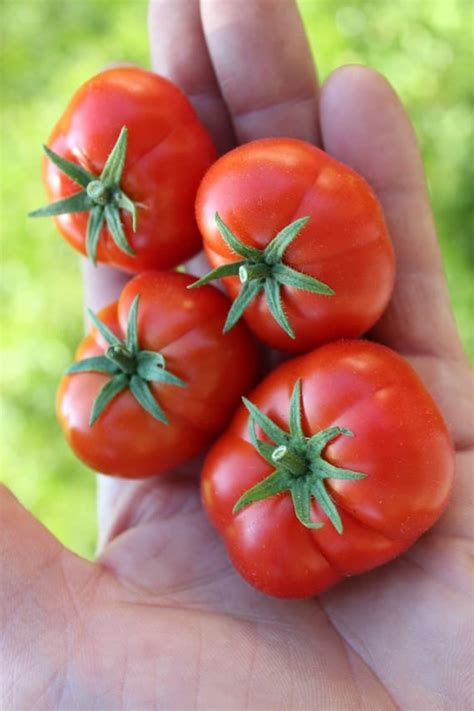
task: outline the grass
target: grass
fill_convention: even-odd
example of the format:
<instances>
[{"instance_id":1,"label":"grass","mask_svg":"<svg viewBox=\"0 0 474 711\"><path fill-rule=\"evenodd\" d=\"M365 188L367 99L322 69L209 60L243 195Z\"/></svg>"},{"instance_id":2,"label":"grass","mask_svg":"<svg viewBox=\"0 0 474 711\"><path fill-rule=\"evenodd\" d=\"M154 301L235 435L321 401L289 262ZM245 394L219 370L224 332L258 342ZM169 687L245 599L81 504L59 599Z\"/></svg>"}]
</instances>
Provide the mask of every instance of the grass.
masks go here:
<instances>
[{"instance_id":1,"label":"grass","mask_svg":"<svg viewBox=\"0 0 474 711\"><path fill-rule=\"evenodd\" d=\"M1 465L2 479L29 509L67 545L84 556L92 556L95 543L95 478L68 450L54 416L54 399L59 375L70 361L82 331L81 283L77 258L55 232L51 221L29 221L25 214L45 201L40 176L40 147L71 94L80 83L111 61L124 60L147 66L146 3L142 0L124 0L110 3L105 0L40 0L21 3L5 0L1 6L3 56L1 77L3 102L1 166L2 222L2 432ZM363 62L385 73L406 104L417 131L424 156L451 296L463 341L470 356L474 357L474 334L471 325L474 264L471 199L473 157L471 116L472 98L471 2L461 0L387 3L340 0L303 0L300 5L322 80L334 67L346 62Z\"/></svg>"}]
</instances>

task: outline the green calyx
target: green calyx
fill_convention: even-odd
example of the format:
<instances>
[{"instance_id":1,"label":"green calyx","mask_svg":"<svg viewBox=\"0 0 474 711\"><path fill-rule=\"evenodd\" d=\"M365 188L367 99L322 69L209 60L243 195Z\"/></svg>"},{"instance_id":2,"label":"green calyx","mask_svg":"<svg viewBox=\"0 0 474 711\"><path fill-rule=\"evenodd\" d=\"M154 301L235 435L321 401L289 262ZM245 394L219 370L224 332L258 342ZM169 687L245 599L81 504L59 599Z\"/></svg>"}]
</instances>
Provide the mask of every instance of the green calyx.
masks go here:
<instances>
[{"instance_id":1,"label":"green calyx","mask_svg":"<svg viewBox=\"0 0 474 711\"><path fill-rule=\"evenodd\" d=\"M69 375L87 372L97 372L107 374L111 376L99 392L93 404L88 425L92 426L110 402L123 390L128 389L143 408L156 419L168 425L169 420L150 390L148 382L160 382L186 388L186 383L168 370L166 368L165 360L162 354L154 351L140 350L138 341L137 322L139 295L132 302L128 316L126 341L122 341L89 309L90 317L100 333L109 345L104 356L97 356L86 358L71 365L65 372Z\"/></svg>"},{"instance_id":2,"label":"green calyx","mask_svg":"<svg viewBox=\"0 0 474 711\"><path fill-rule=\"evenodd\" d=\"M200 286L218 278L238 275L242 284L242 288L229 311L224 327L224 332L230 330L241 317L248 306L261 290L263 290L271 313L279 325L292 339L296 337L283 308L280 290L283 285L323 295L331 295L335 293L330 286L306 274L294 270L282 261L285 251L311 217L302 217L289 224L276 235L263 250L252 247L239 240L216 213L215 218L217 226L228 247L243 259L218 267L197 281L191 284L189 288Z\"/></svg>"},{"instance_id":3,"label":"green calyx","mask_svg":"<svg viewBox=\"0 0 474 711\"><path fill-rule=\"evenodd\" d=\"M109 155L100 176L92 174L77 163L66 160L47 147L43 146L46 155L62 172L84 189L70 196L29 213L29 217L44 217L76 212L89 212L86 236L86 251L93 264L96 265L97 246L101 230L105 221L115 244L120 250L132 256L136 255L125 235L120 214L120 208L132 214L132 227L135 232L137 225L137 206L120 187L127 147L127 128L123 126L117 141Z\"/></svg>"},{"instance_id":4,"label":"green calyx","mask_svg":"<svg viewBox=\"0 0 474 711\"><path fill-rule=\"evenodd\" d=\"M289 418L289 432L284 431L247 399L243 398L244 403L250 414L249 429L252 444L259 453L274 469L269 476L245 492L234 506L233 513L252 503L283 492L290 492L296 517L306 527L316 529L324 525L320 522L314 522L311 518L311 498L316 499L338 533L344 532L341 518L334 502L326 487L325 479L364 479L366 474L334 466L322 457L322 453L327 444L340 435L354 437L353 433L348 429L335 426L324 429L310 437L304 436L301 420L301 381L295 383L291 398ZM255 430L256 423L274 444L258 439Z\"/></svg>"}]
</instances>

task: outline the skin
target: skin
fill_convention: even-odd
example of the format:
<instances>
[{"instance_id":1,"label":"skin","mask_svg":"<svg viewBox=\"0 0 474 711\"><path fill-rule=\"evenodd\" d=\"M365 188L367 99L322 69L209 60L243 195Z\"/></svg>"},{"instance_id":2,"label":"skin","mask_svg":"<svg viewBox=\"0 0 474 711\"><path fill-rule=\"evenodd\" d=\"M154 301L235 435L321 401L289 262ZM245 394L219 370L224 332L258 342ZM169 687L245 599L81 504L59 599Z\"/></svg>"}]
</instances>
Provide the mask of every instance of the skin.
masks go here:
<instances>
[{"instance_id":1,"label":"skin","mask_svg":"<svg viewBox=\"0 0 474 711\"><path fill-rule=\"evenodd\" d=\"M77 162L95 175L99 175L123 125L128 126L129 134L125 164L120 186L138 206L137 230L133 232L130 213L121 213L125 234L137 256L129 256L115 245L106 227L102 228L97 251L98 260L134 273L147 269L165 269L175 266L199 251L200 239L194 216L194 199L197 186L216 155L211 139L184 95L167 81L147 71L128 66L111 68L97 75L81 86L72 98L49 138L48 146L67 160ZM58 229L74 248L85 254L85 236L89 212L64 214L55 219ZM77 192L78 186L49 160L44 160L44 176L50 201L56 201Z\"/></svg>"},{"instance_id":2,"label":"skin","mask_svg":"<svg viewBox=\"0 0 474 711\"><path fill-rule=\"evenodd\" d=\"M271 347L294 353L306 352L324 343L343 337L356 338L373 326L385 309L392 293L395 271L394 254L381 208L367 182L353 171L314 146L287 137L248 143L225 155L210 168L200 185L196 202L196 213L207 256L213 268L242 259L225 244L215 221L215 212L242 242L261 250L285 227L297 218L310 217L309 221L285 251L283 262L297 271L313 277L330 286L335 293L328 296L288 287L280 289L283 308L297 338L291 338L274 319L262 290L244 312L243 318L259 339ZM243 288L240 279L234 275L223 280L233 301Z\"/></svg>"},{"instance_id":3,"label":"skin","mask_svg":"<svg viewBox=\"0 0 474 711\"><path fill-rule=\"evenodd\" d=\"M64 549L7 491L2 491L2 617L0 641L3 658L2 703L7 708L245 709L309 708L332 709L468 709L473 694L469 671L473 667L471 590L473 437L470 425L472 376L456 334L414 132L400 103L384 77L362 66L338 68L320 88L295 5L288 1L233 3L219 0L153 2L150 17L150 35L154 68L178 83L188 93L221 149L265 135L289 135L317 143L367 177L381 200L397 256L398 276L392 302L372 336L408 357L444 413L457 451L456 485L448 509L434 528L403 556L379 570L350 581L317 599L295 602L273 600L250 589L233 570L216 535L204 517L197 494L196 467L188 466L175 477L143 482L101 481L99 501L100 536L97 563L83 561ZM124 277L107 269L96 272L86 269L87 302L95 308L116 297ZM187 39L178 56L174 46L185 35Z\"/></svg>"},{"instance_id":4,"label":"skin","mask_svg":"<svg viewBox=\"0 0 474 711\"><path fill-rule=\"evenodd\" d=\"M90 467L104 473L131 478L147 477L165 472L200 453L227 424L241 397L255 382L257 369L255 345L247 329L242 326L233 333L221 334L229 304L227 299L213 287L207 288L200 294L186 287L194 281L190 275L173 272L145 272L128 283L117 302L101 311L98 317L123 341L126 337L128 316L131 304L136 295L140 295L138 310L138 341L141 350L159 352L164 358L167 369L187 384L182 388L172 384L150 383L150 389L169 419L168 425L156 420L139 405L128 388L117 395L91 427L89 419L95 397L110 377L96 372L67 375L61 379L57 400L58 419L68 442L78 457ZM76 354L76 360L103 355L107 345L95 326L81 344Z\"/></svg>"}]
</instances>

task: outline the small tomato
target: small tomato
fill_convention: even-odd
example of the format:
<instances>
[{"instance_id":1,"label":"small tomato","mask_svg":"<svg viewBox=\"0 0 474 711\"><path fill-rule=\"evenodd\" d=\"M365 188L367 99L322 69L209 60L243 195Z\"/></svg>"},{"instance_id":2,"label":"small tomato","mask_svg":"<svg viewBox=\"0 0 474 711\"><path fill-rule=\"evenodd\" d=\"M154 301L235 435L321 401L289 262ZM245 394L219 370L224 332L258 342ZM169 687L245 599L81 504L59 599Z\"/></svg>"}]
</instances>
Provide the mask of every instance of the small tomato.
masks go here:
<instances>
[{"instance_id":1,"label":"small tomato","mask_svg":"<svg viewBox=\"0 0 474 711\"><path fill-rule=\"evenodd\" d=\"M261 340L270 346L291 352L305 352L320 344L344 337L357 337L373 326L387 305L394 283L394 255L381 207L368 183L359 175L321 150L303 141L286 138L269 138L248 143L224 155L209 169L200 186L197 197L197 217L207 256L214 270L195 285L221 277L234 302L226 323L227 330L243 315L248 325Z\"/></svg>"},{"instance_id":2,"label":"small tomato","mask_svg":"<svg viewBox=\"0 0 474 711\"><path fill-rule=\"evenodd\" d=\"M105 262L131 272L173 267L195 254L201 243L194 215L194 201L199 182L216 155L211 139L185 95L169 81L153 73L134 67L121 67L104 71L83 84L75 94L55 127L45 148L44 179L50 199L56 202L34 212L32 216L54 216L59 230L72 246L95 261Z\"/></svg>"},{"instance_id":3,"label":"small tomato","mask_svg":"<svg viewBox=\"0 0 474 711\"><path fill-rule=\"evenodd\" d=\"M79 347L75 362L61 381L57 399L57 413L60 424L70 445L79 458L92 468L102 473L131 478L147 477L166 471L199 453L228 422L241 396L252 385L256 370L256 353L253 341L245 326L223 336L222 329L228 306L226 297L211 286L201 293L186 290L193 277L175 272L146 272L132 279L125 287L118 301L92 316L95 325Z\"/></svg>"},{"instance_id":4,"label":"small tomato","mask_svg":"<svg viewBox=\"0 0 474 711\"><path fill-rule=\"evenodd\" d=\"M365 341L339 341L282 364L263 380L210 451L205 462L202 481L203 502L211 520L223 536L232 561L244 578L259 590L275 596L298 598L318 594L348 576L365 572L399 555L436 521L447 503L453 480L453 448L448 431L437 406L410 365L390 349Z\"/></svg>"}]
</instances>

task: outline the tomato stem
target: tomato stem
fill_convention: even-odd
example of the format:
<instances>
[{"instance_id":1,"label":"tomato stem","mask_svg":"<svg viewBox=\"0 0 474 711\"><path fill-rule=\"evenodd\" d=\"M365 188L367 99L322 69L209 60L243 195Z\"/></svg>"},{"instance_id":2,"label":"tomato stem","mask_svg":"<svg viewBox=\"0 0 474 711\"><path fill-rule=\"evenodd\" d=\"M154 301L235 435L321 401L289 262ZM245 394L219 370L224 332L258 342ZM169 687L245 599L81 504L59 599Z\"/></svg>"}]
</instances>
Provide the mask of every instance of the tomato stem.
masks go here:
<instances>
[{"instance_id":1,"label":"tomato stem","mask_svg":"<svg viewBox=\"0 0 474 711\"><path fill-rule=\"evenodd\" d=\"M115 364L125 373L131 374L137 371L137 360L136 356L121 344L117 344L109 347L105 353L106 357Z\"/></svg>"},{"instance_id":2,"label":"tomato stem","mask_svg":"<svg viewBox=\"0 0 474 711\"><path fill-rule=\"evenodd\" d=\"M297 454L285 445L280 445L273 450L272 459L277 466L283 467L289 471L293 477L304 476L308 471L308 463L305 458Z\"/></svg>"},{"instance_id":3,"label":"tomato stem","mask_svg":"<svg viewBox=\"0 0 474 711\"><path fill-rule=\"evenodd\" d=\"M263 263L247 264L239 267L239 278L242 284L255 279L267 278L271 275L271 271L272 271L270 266L262 262Z\"/></svg>"},{"instance_id":4,"label":"tomato stem","mask_svg":"<svg viewBox=\"0 0 474 711\"><path fill-rule=\"evenodd\" d=\"M88 196L96 203L101 205L105 205L109 200L108 191L105 185L99 180L95 180L90 182L87 186L86 191Z\"/></svg>"}]
</instances>

